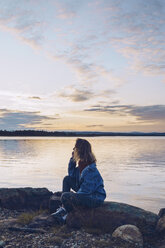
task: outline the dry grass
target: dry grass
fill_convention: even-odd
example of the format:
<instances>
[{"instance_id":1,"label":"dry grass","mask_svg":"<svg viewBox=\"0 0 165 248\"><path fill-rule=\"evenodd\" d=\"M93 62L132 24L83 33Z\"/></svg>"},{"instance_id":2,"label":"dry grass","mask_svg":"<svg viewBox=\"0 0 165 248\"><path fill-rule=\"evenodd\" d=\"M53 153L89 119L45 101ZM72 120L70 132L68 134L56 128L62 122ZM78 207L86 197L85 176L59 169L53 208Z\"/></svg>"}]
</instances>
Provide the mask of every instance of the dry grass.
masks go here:
<instances>
[{"instance_id":1,"label":"dry grass","mask_svg":"<svg viewBox=\"0 0 165 248\"><path fill-rule=\"evenodd\" d=\"M44 210L37 210L39 211L34 211L22 213L18 218L17 221L19 224L27 225L28 224L32 221L34 217L38 216L38 215L46 213L46 211Z\"/></svg>"}]
</instances>

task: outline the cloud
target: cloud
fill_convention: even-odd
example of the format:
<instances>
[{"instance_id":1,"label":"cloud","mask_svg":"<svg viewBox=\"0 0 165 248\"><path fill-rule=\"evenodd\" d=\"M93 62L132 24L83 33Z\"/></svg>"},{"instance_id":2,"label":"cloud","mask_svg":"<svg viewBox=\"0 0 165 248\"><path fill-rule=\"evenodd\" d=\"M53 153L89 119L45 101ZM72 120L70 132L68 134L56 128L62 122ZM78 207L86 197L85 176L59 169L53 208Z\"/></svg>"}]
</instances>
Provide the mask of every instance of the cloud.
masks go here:
<instances>
[{"instance_id":1,"label":"cloud","mask_svg":"<svg viewBox=\"0 0 165 248\"><path fill-rule=\"evenodd\" d=\"M76 16L76 12L75 7L72 2L70 6L70 4L67 4L63 2L59 2L57 3L58 7L58 13L57 17L61 19L71 19Z\"/></svg>"},{"instance_id":2,"label":"cloud","mask_svg":"<svg viewBox=\"0 0 165 248\"><path fill-rule=\"evenodd\" d=\"M137 120L144 121L150 121L154 122L161 121L165 121L165 105L156 105L144 106L126 105L104 105L106 106L99 105L95 105L88 109L83 110L85 111L96 112L108 113L112 115L123 116L132 116L137 118Z\"/></svg>"},{"instance_id":3,"label":"cloud","mask_svg":"<svg viewBox=\"0 0 165 248\"><path fill-rule=\"evenodd\" d=\"M112 95L116 93L115 90L103 90L97 93L95 90L95 92L90 89L86 88L77 88L73 85L71 85L60 91L62 92L58 93L58 97L66 98L67 99L72 102L82 102L90 100L94 98L108 98Z\"/></svg>"},{"instance_id":4,"label":"cloud","mask_svg":"<svg viewBox=\"0 0 165 248\"><path fill-rule=\"evenodd\" d=\"M68 93L68 89L66 93L65 91L58 94L60 95L57 96L61 97L66 98L73 102L81 102L89 100L92 96L93 95L92 91L86 90L85 89L83 90L78 89L74 88L71 88L70 86L70 91L72 92Z\"/></svg>"},{"instance_id":5,"label":"cloud","mask_svg":"<svg viewBox=\"0 0 165 248\"><path fill-rule=\"evenodd\" d=\"M165 63L163 64L151 64L137 63L135 66L136 70L138 71L142 71L146 73L146 74L153 75L161 75L159 74L165 75ZM165 57L164 58L165 60Z\"/></svg>"},{"instance_id":6,"label":"cloud","mask_svg":"<svg viewBox=\"0 0 165 248\"><path fill-rule=\"evenodd\" d=\"M42 122L46 121L47 122L54 120L59 119L59 118L40 115L40 112L33 112L17 111L13 111L5 109L0 109L0 129L5 130L13 130L22 129L26 129L26 125L31 126L38 124L42 127Z\"/></svg>"},{"instance_id":7,"label":"cloud","mask_svg":"<svg viewBox=\"0 0 165 248\"><path fill-rule=\"evenodd\" d=\"M71 67L75 73L77 77L79 83L83 85L88 85L90 84L91 86L103 82L109 86L114 87L119 86L125 83L126 81L125 79L120 76L113 70L104 65L102 62L97 62L96 63L97 59L92 57L93 49L96 57L96 53L101 49L103 53L104 48L104 44L96 44L95 41L89 43L89 39L95 39L97 40L98 39L97 35L96 37L91 35L90 38L85 33L84 35L86 38L76 40L76 37L73 44L72 42L67 48L66 51L56 51L56 52L52 57L52 53L50 56L55 60L59 59L65 61L65 63ZM98 52L98 56L99 58L99 54ZM108 42L105 43L109 43L109 40ZM111 56L111 54L108 55Z\"/></svg>"},{"instance_id":8,"label":"cloud","mask_svg":"<svg viewBox=\"0 0 165 248\"><path fill-rule=\"evenodd\" d=\"M7 0L5 1L1 1L0 4L0 25L3 29L11 32L17 35L17 37L21 39L24 42L36 49L40 48L41 45L44 39L43 31L45 24L41 17L35 15L34 10L33 12L33 7L30 2L24 1L24 0L20 2L20 1L15 0L11 1L12 0Z\"/></svg>"},{"instance_id":9,"label":"cloud","mask_svg":"<svg viewBox=\"0 0 165 248\"><path fill-rule=\"evenodd\" d=\"M74 35L74 40L70 39L70 28L68 27L66 38L66 49L62 50L57 50L55 54L55 58L60 58L66 61L66 63L73 67L78 76L78 79L86 85L90 83L92 84L97 83L103 78L106 80L107 84L112 85L115 81L115 85L120 85L127 82L120 74L113 71L110 66L98 59L103 55L105 48L108 56L113 59L114 51L120 56L119 61L124 57L128 63L122 64L122 68L129 67L129 71L140 72L151 75L164 75L165 70L164 68L165 54L164 43L165 21L165 3L161 0L152 0L149 2L146 0L129 0L125 1L119 0L113 0L109 1L101 0L99 1L91 1L85 2L86 14L85 24L82 24L81 34L77 29L76 21L80 21L80 16L77 16L77 9L74 9L73 26L78 35ZM73 6L68 3L64 9L73 10ZM121 69L119 64L117 71ZM92 12L92 18L89 17ZM95 24L91 21L95 21Z\"/></svg>"},{"instance_id":10,"label":"cloud","mask_svg":"<svg viewBox=\"0 0 165 248\"><path fill-rule=\"evenodd\" d=\"M57 16L59 19L66 20L76 18L79 13L80 9L82 11L84 7L84 6L88 5L88 0L80 1L75 0L69 1L65 1L67 0L62 1L54 0L54 6L56 6L57 12Z\"/></svg>"},{"instance_id":11,"label":"cloud","mask_svg":"<svg viewBox=\"0 0 165 248\"><path fill-rule=\"evenodd\" d=\"M99 125L86 125L86 127L92 128L99 127L103 127L105 126L101 124Z\"/></svg>"},{"instance_id":12,"label":"cloud","mask_svg":"<svg viewBox=\"0 0 165 248\"><path fill-rule=\"evenodd\" d=\"M31 96L27 98L30 98L28 99L41 100L41 97L35 96Z\"/></svg>"},{"instance_id":13,"label":"cloud","mask_svg":"<svg viewBox=\"0 0 165 248\"><path fill-rule=\"evenodd\" d=\"M164 42L165 22L165 5L163 0L128 0L124 1L120 0L115 0L107 1L103 0L79 1L75 0L71 1L41 1L27 1L7 0L0 2L0 24L4 29L15 33L21 40L34 48L39 48L46 49L49 54L55 59L60 59L73 68L78 82L85 85L94 84L102 82L115 87L127 82L120 74L120 70L127 66L138 74L140 72L152 75L164 74L165 70L164 66L165 56ZM108 62L106 57L114 59L114 52L118 54L119 67L114 71L113 63ZM120 64L124 56L129 63ZM49 12L49 17L45 14Z\"/></svg>"},{"instance_id":14,"label":"cloud","mask_svg":"<svg viewBox=\"0 0 165 248\"><path fill-rule=\"evenodd\" d=\"M135 1L128 0L123 2L120 1L116 2L117 8L113 10L113 14L107 5L107 9L104 8L105 15L105 19L107 20L107 32L105 34L107 38L109 36L110 45L111 44L114 46L117 52L121 53L124 57L128 58L132 66L132 70L139 71L152 75L164 74L165 70L164 69L165 54L164 43L165 21L165 6L164 1L160 0L142 1L143 0ZM115 2L112 1L107 4L111 6ZM103 9L100 5L100 12ZM109 12L109 17L105 14ZM111 35L108 31L111 30Z\"/></svg>"},{"instance_id":15,"label":"cloud","mask_svg":"<svg viewBox=\"0 0 165 248\"><path fill-rule=\"evenodd\" d=\"M153 105L149 106L136 106L131 109L130 110L130 114L134 116L138 116L136 117L140 120L149 120L153 121L160 120L165 120L165 105Z\"/></svg>"}]
</instances>

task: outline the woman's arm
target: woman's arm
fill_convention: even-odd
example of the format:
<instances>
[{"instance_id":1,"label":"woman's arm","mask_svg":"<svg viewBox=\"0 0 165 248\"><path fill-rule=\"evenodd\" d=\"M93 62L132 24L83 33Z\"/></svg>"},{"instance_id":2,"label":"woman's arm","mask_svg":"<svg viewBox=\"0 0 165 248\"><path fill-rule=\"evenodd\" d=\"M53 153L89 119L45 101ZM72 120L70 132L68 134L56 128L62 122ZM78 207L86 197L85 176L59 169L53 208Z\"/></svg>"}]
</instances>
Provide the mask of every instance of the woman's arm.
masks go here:
<instances>
[{"instance_id":1,"label":"woman's arm","mask_svg":"<svg viewBox=\"0 0 165 248\"><path fill-rule=\"evenodd\" d=\"M98 185L97 181L98 182L100 183L100 179L97 174L92 172L93 171L88 170L88 172L84 173L82 177L81 176L80 185L80 189L76 192L80 194L84 194L88 195L94 193L97 189Z\"/></svg>"}]
</instances>

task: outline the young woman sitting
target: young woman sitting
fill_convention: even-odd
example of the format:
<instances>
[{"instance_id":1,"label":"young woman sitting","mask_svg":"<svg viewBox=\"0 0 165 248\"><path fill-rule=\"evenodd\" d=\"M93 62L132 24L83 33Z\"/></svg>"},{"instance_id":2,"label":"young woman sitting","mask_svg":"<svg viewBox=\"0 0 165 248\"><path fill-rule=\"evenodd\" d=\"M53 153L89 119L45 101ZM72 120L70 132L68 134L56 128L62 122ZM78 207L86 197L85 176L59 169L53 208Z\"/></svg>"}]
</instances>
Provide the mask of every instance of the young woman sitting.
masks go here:
<instances>
[{"instance_id":1,"label":"young woman sitting","mask_svg":"<svg viewBox=\"0 0 165 248\"><path fill-rule=\"evenodd\" d=\"M65 223L65 220L68 213L78 206L82 206L88 208L94 208L98 207L102 205L106 197L106 193L104 189L104 185L103 180L96 166L96 160L95 156L92 151L91 145L87 140L78 138L76 141L75 146L73 149L72 156L69 162L68 171L68 176L64 177L63 182L63 192L61 198L62 206L54 213L52 215L58 223ZM70 192L71 188L75 192Z\"/></svg>"}]
</instances>

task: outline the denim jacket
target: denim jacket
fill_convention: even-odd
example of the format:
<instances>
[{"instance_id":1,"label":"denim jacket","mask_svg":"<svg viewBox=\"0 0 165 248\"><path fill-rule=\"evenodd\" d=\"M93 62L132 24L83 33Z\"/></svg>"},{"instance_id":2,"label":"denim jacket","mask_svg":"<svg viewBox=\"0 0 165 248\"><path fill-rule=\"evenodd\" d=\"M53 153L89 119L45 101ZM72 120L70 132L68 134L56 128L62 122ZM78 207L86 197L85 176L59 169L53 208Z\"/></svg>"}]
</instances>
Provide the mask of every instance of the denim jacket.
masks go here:
<instances>
[{"instance_id":1,"label":"denim jacket","mask_svg":"<svg viewBox=\"0 0 165 248\"><path fill-rule=\"evenodd\" d=\"M68 168L68 172L69 176L74 178L76 179L76 183L79 188L79 189L77 192L77 194L83 194L94 199L100 200L103 201L106 197L106 193L104 189L104 185L103 180L97 168L95 163L93 163L84 168L81 174L81 175L78 167L76 167L76 162L71 157Z\"/></svg>"}]
</instances>

